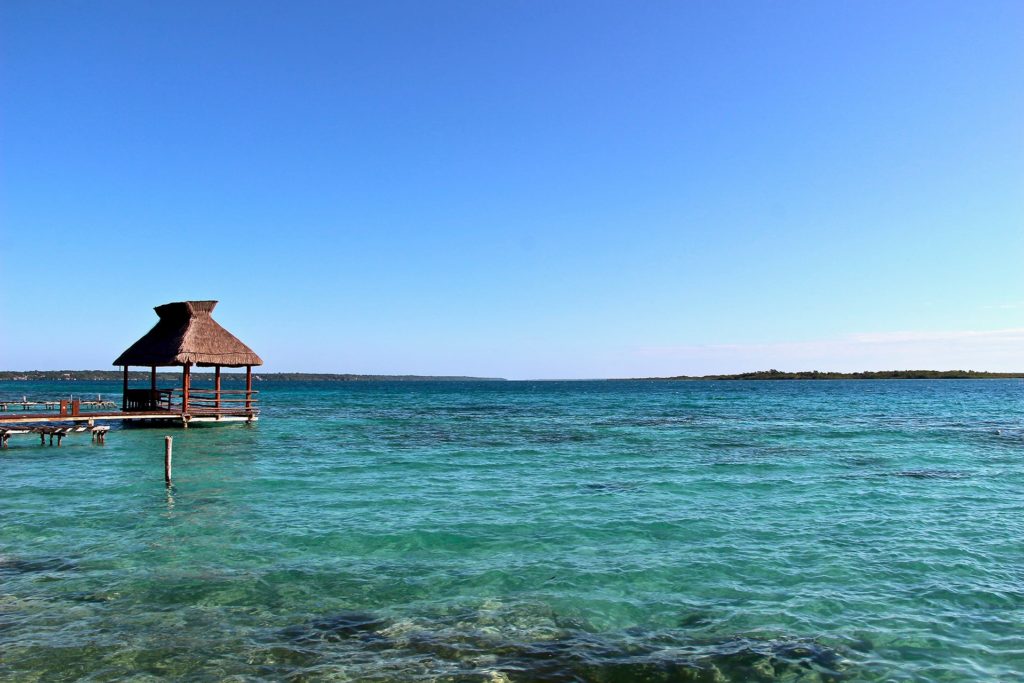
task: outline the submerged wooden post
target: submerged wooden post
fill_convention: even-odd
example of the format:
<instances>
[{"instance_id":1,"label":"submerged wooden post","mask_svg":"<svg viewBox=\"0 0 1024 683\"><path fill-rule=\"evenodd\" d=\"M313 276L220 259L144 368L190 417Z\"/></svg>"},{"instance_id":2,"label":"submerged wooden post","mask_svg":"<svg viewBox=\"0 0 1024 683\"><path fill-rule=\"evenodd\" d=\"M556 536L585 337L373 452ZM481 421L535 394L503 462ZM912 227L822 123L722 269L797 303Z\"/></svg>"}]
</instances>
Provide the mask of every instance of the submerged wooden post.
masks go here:
<instances>
[{"instance_id":1,"label":"submerged wooden post","mask_svg":"<svg viewBox=\"0 0 1024 683\"><path fill-rule=\"evenodd\" d=\"M164 459L165 481L166 486L171 486L172 472L172 444L173 440L171 436L165 436L165 452Z\"/></svg>"}]
</instances>

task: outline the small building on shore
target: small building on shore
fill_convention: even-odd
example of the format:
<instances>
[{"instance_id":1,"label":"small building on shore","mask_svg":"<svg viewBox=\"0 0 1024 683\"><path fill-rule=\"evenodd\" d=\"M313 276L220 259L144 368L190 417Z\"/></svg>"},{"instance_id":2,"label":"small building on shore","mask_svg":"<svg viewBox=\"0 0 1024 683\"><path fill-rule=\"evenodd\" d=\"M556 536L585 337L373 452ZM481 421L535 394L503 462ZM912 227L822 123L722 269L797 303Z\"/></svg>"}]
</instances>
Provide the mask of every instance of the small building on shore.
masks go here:
<instances>
[{"instance_id":1,"label":"small building on shore","mask_svg":"<svg viewBox=\"0 0 1024 683\"><path fill-rule=\"evenodd\" d=\"M123 411L164 412L179 416L186 425L191 421L253 421L258 417L257 392L252 389L252 367L262 365L262 360L255 352L215 321L211 314L218 301L207 300L168 303L154 308L159 318L154 327L119 356L112 364L123 368ZM245 390L222 390L222 368L239 368L245 367ZM157 368L182 367L180 387L161 388L157 385ZM214 368L212 390L192 387L192 367ZM129 367L150 368L150 382L147 388L129 388Z\"/></svg>"}]
</instances>

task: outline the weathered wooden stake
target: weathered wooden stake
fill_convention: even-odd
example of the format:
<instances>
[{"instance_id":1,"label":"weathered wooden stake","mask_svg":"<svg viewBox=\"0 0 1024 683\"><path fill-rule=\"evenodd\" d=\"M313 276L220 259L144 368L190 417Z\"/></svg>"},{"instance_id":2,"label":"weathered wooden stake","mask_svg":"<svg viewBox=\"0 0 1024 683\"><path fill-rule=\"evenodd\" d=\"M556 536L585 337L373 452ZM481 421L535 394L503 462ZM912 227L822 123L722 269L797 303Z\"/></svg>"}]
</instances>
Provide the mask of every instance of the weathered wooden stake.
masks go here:
<instances>
[{"instance_id":1,"label":"weathered wooden stake","mask_svg":"<svg viewBox=\"0 0 1024 683\"><path fill-rule=\"evenodd\" d=\"M164 457L165 480L166 486L171 486L172 472L172 442L173 440L171 436L165 436L165 459Z\"/></svg>"}]
</instances>

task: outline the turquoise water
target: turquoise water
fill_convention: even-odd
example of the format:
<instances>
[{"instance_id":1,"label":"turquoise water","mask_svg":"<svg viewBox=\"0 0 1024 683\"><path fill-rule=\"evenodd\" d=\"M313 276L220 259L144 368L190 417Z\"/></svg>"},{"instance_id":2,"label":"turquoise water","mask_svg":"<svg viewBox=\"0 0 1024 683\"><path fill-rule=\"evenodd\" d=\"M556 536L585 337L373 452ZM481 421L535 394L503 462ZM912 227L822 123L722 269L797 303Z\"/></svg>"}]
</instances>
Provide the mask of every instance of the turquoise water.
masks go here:
<instances>
[{"instance_id":1,"label":"turquoise water","mask_svg":"<svg viewBox=\"0 0 1024 683\"><path fill-rule=\"evenodd\" d=\"M263 416L258 425L167 430L114 428L103 447L72 436L58 450L21 436L0 457L0 676L3 680L386 681L1024 681L1024 383L1017 381L831 382L599 382L262 384ZM0 383L5 397L116 394L117 385ZM174 488L165 490L162 468L163 435L174 435Z\"/></svg>"}]
</instances>

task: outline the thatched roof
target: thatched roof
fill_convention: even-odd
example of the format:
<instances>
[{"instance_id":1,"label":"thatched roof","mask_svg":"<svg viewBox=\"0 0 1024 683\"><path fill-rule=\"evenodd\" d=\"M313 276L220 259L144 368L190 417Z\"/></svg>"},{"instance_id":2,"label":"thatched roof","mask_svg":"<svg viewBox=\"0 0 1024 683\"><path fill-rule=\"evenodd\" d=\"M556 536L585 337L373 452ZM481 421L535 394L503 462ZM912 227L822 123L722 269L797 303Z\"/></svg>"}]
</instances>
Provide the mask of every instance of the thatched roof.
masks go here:
<instances>
[{"instance_id":1,"label":"thatched roof","mask_svg":"<svg viewBox=\"0 0 1024 683\"><path fill-rule=\"evenodd\" d=\"M153 328L124 352L112 364L116 366L182 366L189 363L207 367L219 365L228 367L255 366L262 365L262 361L252 350L212 319L211 313L218 301L185 301L165 304L154 308L160 319Z\"/></svg>"}]
</instances>

